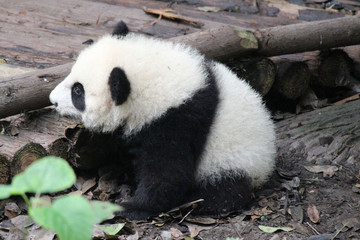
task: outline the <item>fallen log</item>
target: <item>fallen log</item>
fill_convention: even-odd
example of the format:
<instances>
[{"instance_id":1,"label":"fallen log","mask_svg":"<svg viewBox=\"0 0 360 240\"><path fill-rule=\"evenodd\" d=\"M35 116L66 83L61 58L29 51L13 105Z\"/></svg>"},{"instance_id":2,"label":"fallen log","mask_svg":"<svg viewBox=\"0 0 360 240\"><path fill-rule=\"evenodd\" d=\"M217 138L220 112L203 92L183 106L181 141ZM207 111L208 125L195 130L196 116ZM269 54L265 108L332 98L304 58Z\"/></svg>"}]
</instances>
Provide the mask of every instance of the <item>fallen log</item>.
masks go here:
<instances>
[{"instance_id":1,"label":"fallen log","mask_svg":"<svg viewBox=\"0 0 360 240\"><path fill-rule=\"evenodd\" d=\"M322 60L318 70L318 79L317 77L318 82L321 86L330 87L337 87L339 86L346 87L355 91L360 92L360 83L351 75L354 71L354 65L353 61L347 54L347 53L340 49L335 50L326 52L322 54Z\"/></svg>"},{"instance_id":2,"label":"fallen log","mask_svg":"<svg viewBox=\"0 0 360 240\"><path fill-rule=\"evenodd\" d=\"M66 64L41 70L38 70L10 77L4 78L0 80L0 119L9 116L36 109L42 108L50 105L49 96L51 91L69 72L73 63L68 63Z\"/></svg>"},{"instance_id":3,"label":"fallen log","mask_svg":"<svg viewBox=\"0 0 360 240\"><path fill-rule=\"evenodd\" d=\"M274 84L274 90L280 94L288 99L292 99L294 100L298 98L303 95L310 85L311 73L306 63L302 62L278 62L276 65L278 70L276 76Z\"/></svg>"},{"instance_id":4,"label":"fallen log","mask_svg":"<svg viewBox=\"0 0 360 240\"><path fill-rule=\"evenodd\" d=\"M275 80L276 72L276 67L274 63L270 59L266 58L258 58L260 59L240 60L235 60L228 63L227 62L227 66L231 68L239 77L244 79L249 82L252 87L263 96L267 94L273 85Z\"/></svg>"},{"instance_id":5,"label":"fallen log","mask_svg":"<svg viewBox=\"0 0 360 240\"><path fill-rule=\"evenodd\" d=\"M46 149L41 145L40 144L31 142L27 144L17 151L12 159L10 169L11 167L11 173L12 177L23 171L32 163L40 158L44 157L48 154L47 153Z\"/></svg>"},{"instance_id":6,"label":"fallen log","mask_svg":"<svg viewBox=\"0 0 360 240\"><path fill-rule=\"evenodd\" d=\"M221 60L247 55L251 53L255 53L259 55L269 56L286 54L358 44L360 43L360 16L353 16L329 20L274 27L252 31L241 29L231 26L225 26L195 33L170 39L170 41L181 42L193 46L210 58ZM49 105L48 96L50 92L69 72L71 67L71 63L63 65L0 80L0 119L12 115L22 112L37 109Z\"/></svg>"},{"instance_id":7,"label":"fallen log","mask_svg":"<svg viewBox=\"0 0 360 240\"><path fill-rule=\"evenodd\" d=\"M177 37L171 39L171 41L181 42L192 46L204 53L207 57L216 59L221 61L232 57L236 57L253 54L264 56L274 56L295 53L325 49L360 44L360 16L353 16L327 20L301 23L254 30L246 30L230 26L226 26Z\"/></svg>"},{"instance_id":8,"label":"fallen log","mask_svg":"<svg viewBox=\"0 0 360 240\"><path fill-rule=\"evenodd\" d=\"M357 160L360 156L360 125L358 124L360 120L360 100L356 100L351 102L335 106L330 106L294 116L276 123L277 129L277 143L279 159L279 165L295 166L295 164L310 165L310 164L344 166L343 171L353 170L357 176L360 164Z\"/></svg>"}]
</instances>

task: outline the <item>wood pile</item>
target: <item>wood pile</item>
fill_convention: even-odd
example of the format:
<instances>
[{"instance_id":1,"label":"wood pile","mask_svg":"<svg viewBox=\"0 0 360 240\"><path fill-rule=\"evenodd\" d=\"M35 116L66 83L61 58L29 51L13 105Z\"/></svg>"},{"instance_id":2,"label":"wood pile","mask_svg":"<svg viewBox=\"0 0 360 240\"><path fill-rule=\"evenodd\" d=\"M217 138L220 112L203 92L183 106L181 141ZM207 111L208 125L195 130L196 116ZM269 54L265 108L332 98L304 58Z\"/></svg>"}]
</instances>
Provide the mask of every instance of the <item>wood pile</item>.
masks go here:
<instances>
[{"instance_id":1,"label":"wood pile","mask_svg":"<svg viewBox=\"0 0 360 240\"><path fill-rule=\"evenodd\" d=\"M111 28L119 19L128 22L131 30L166 38L170 41L186 43L198 49L208 57L225 63L261 93L274 111L279 109L299 113L305 108L320 108L337 102L348 97L352 100L359 98L360 86L360 39L360 4L355 1L318 1L306 0L303 5L295 5L285 1L266 0L262 1L239 1L235 4L219 1L197 1L197 5L190 5L189 1L169 6L175 11L163 10L169 8L168 3L156 1L146 1L146 10L157 17L145 13L142 8L144 2L139 0L131 1L120 0L114 1L102 0L95 2L80 1L76 6L71 0L67 0L55 9L47 9L49 13L44 15L44 20L37 13L34 17L39 18L41 33L48 43L38 44L34 35L22 28L25 22L34 29L39 28L30 17L34 9L23 0L18 4L26 10L16 12L22 18L15 24L15 7L9 2L1 11L8 13L3 30L10 36L12 24L19 32L20 40L15 45L8 39L0 37L1 58L11 65L37 68L36 70L17 75L0 78L0 184L8 182L11 177L20 172L33 161L48 154L60 156L67 159L75 166L81 169L92 169L98 167L99 160L107 157L109 136L90 133L69 119L57 117L49 106L48 94L69 72L75 55L82 47L81 42L111 32ZM279 122L280 135L287 129ZM57 11L61 19L48 15ZM360 118L359 114L352 113L355 120ZM40 0L44 5L49 6L48 1ZM68 40L68 47L60 48ZM334 115L339 113L326 108ZM304 120L298 117L299 124ZM69 9L64 12L58 8ZM59 33L59 39L53 36ZM358 111L350 108L349 112ZM107 17L101 15L106 11ZM314 131L322 131L319 127Z\"/></svg>"}]
</instances>

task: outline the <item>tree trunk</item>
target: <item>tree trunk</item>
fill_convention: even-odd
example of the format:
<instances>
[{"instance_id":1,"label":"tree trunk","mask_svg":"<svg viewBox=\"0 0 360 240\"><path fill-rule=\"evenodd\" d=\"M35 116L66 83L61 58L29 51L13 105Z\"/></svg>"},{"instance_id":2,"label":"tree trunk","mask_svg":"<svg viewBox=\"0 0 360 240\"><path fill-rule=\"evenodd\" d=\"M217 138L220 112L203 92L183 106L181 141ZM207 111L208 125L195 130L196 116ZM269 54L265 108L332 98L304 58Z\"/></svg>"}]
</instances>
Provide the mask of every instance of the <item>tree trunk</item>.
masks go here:
<instances>
[{"instance_id":1,"label":"tree trunk","mask_svg":"<svg viewBox=\"0 0 360 240\"><path fill-rule=\"evenodd\" d=\"M23 112L41 108L50 105L49 96L50 93L60 81L62 81L69 72L73 63L68 63L66 64L41 70L34 71L23 74L5 78L0 80L0 119L9 116Z\"/></svg>"},{"instance_id":2,"label":"tree trunk","mask_svg":"<svg viewBox=\"0 0 360 240\"><path fill-rule=\"evenodd\" d=\"M339 165L348 167L352 170L359 169L360 165L359 159L360 155L360 100L359 100L336 106L331 106L305 113L286 119L276 123L277 129L277 140L278 154L280 158L285 160L284 165L288 160L290 163L299 162L299 160L305 160L300 162L320 165Z\"/></svg>"},{"instance_id":3,"label":"tree trunk","mask_svg":"<svg viewBox=\"0 0 360 240\"><path fill-rule=\"evenodd\" d=\"M269 56L315 50L357 44L360 42L360 16L353 16L329 20L304 23L261 29L254 32L236 28L232 26L225 26L170 39L170 41L181 42L193 46L210 58L221 60L247 55L253 53ZM12 115L25 111L41 108L50 104L48 96L51 91L69 72L72 64L70 63L60 66L46 69L0 80L0 119Z\"/></svg>"}]
</instances>

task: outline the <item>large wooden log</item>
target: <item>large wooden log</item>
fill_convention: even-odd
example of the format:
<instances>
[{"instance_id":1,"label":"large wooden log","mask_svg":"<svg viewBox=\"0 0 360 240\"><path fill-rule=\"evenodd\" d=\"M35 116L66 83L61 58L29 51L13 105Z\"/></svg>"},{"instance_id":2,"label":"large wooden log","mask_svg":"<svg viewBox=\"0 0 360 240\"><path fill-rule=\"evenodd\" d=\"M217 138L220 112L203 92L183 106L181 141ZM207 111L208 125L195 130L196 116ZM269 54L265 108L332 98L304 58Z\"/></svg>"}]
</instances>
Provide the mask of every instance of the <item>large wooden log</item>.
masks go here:
<instances>
[{"instance_id":1,"label":"large wooden log","mask_svg":"<svg viewBox=\"0 0 360 240\"><path fill-rule=\"evenodd\" d=\"M257 54L269 56L336 47L358 44L360 43L360 16L354 16L328 20L275 27L258 30L254 32L236 28L232 26L225 26L170 39L170 41L181 42L197 48L207 56L218 60L222 60L237 56L247 55L256 51ZM68 73L70 69L71 63L59 66L0 80L0 118L16 114L25 111L36 109L49 105L48 95L55 85L59 83Z\"/></svg>"},{"instance_id":2,"label":"large wooden log","mask_svg":"<svg viewBox=\"0 0 360 240\"><path fill-rule=\"evenodd\" d=\"M73 63L68 63L66 64L41 70L34 71L23 74L5 78L0 80L0 119L9 116L23 112L41 108L50 105L49 94L54 87L68 74Z\"/></svg>"},{"instance_id":3,"label":"large wooden log","mask_svg":"<svg viewBox=\"0 0 360 240\"><path fill-rule=\"evenodd\" d=\"M299 164L302 159L301 164L334 165L347 167L353 171L358 171L360 167L359 159L360 155L360 124L360 100L359 100L335 106L331 106L294 116L276 123L277 129L277 136L278 156L285 161L281 163L289 166L292 164Z\"/></svg>"}]
</instances>

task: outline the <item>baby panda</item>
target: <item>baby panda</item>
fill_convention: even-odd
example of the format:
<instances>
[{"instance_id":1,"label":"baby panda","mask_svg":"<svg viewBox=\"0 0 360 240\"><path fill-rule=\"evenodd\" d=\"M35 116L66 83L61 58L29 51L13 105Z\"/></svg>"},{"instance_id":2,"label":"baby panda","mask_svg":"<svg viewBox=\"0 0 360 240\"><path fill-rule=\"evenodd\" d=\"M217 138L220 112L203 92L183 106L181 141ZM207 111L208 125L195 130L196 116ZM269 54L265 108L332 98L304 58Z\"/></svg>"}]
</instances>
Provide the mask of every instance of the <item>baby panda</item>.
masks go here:
<instances>
[{"instance_id":1,"label":"baby panda","mask_svg":"<svg viewBox=\"0 0 360 240\"><path fill-rule=\"evenodd\" d=\"M137 185L132 199L121 204L125 209L119 214L130 219L143 219L169 210L189 201L200 199L204 200L194 209L194 213L215 215L242 209L251 199L252 189L263 184L274 169L275 141L274 126L260 96L245 81L240 79L223 64L207 59L196 50L182 44L148 37L129 32L127 27L122 21L116 27L112 35L106 35L83 50L78 57L69 74L50 94L50 99L60 114L72 116L81 120L90 131L110 134L114 137L113 145L119 149L129 149L133 155L132 164L135 172Z\"/></svg>"}]
</instances>

